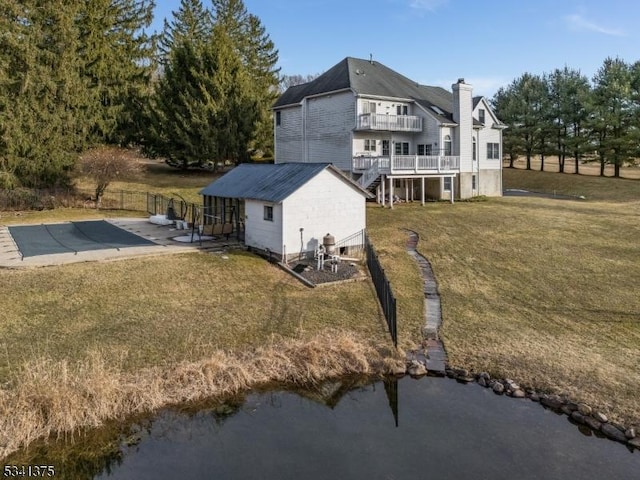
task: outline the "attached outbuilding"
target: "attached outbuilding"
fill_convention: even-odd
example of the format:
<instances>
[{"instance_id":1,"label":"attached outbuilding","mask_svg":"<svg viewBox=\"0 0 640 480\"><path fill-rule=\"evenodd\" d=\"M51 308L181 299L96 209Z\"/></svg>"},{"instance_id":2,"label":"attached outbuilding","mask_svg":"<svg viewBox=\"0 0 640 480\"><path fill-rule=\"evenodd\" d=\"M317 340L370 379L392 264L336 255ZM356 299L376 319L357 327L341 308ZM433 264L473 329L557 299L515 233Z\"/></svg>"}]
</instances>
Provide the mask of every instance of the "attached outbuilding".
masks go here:
<instances>
[{"instance_id":1,"label":"attached outbuilding","mask_svg":"<svg viewBox=\"0 0 640 480\"><path fill-rule=\"evenodd\" d=\"M314 254L327 234L335 238L338 253L348 253L349 249L361 247L364 240L364 231L366 227L366 199L372 196L331 164L311 163L284 163L280 164L242 164L201 190L205 223L232 223L234 232L243 233L246 246L266 253L280 259L290 259L309 256Z\"/></svg>"}]
</instances>

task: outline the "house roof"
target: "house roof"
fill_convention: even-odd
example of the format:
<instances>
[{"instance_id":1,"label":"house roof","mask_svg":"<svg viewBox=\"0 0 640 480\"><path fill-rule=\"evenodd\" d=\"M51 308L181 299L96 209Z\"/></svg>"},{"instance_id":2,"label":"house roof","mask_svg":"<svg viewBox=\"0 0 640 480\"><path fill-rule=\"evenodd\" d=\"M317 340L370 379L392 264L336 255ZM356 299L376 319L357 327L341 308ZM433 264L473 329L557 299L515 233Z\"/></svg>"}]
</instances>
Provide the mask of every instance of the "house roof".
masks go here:
<instances>
[{"instance_id":1,"label":"house roof","mask_svg":"<svg viewBox=\"0 0 640 480\"><path fill-rule=\"evenodd\" d=\"M238 198L258 200L276 203L280 203L322 171L328 169L350 186L358 191L364 196L371 196L368 192L342 174L338 169L327 163L282 163L280 164L241 164L200 191L200 195L228 198Z\"/></svg>"},{"instance_id":2,"label":"house roof","mask_svg":"<svg viewBox=\"0 0 640 480\"><path fill-rule=\"evenodd\" d=\"M443 122L452 122L453 94L443 88L421 85L378 62L348 57L312 81L304 84L291 87L273 104L276 109L285 106L299 103L306 97L346 89L350 89L359 95L368 95L386 97L404 98L413 100ZM434 105L444 113L442 114L433 109Z\"/></svg>"}]
</instances>

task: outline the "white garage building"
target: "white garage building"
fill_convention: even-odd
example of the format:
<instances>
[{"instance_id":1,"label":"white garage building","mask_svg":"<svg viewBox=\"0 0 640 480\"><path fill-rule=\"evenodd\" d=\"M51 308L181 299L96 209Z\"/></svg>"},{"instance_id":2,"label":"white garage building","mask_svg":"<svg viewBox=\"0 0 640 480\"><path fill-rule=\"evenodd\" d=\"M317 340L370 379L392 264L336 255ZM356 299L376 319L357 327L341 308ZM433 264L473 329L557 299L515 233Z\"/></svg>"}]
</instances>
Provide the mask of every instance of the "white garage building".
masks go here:
<instances>
[{"instance_id":1,"label":"white garage building","mask_svg":"<svg viewBox=\"0 0 640 480\"><path fill-rule=\"evenodd\" d=\"M323 236L330 234L335 237L337 248L355 247L362 244L366 221L365 201L371 194L345 176L341 171L330 164L314 163L283 163L279 164L241 164L202 190L204 210L210 221L234 222L234 229L243 233L246 246L286 260L312 255L323 242Z\"/></svg>"}]
</instances>

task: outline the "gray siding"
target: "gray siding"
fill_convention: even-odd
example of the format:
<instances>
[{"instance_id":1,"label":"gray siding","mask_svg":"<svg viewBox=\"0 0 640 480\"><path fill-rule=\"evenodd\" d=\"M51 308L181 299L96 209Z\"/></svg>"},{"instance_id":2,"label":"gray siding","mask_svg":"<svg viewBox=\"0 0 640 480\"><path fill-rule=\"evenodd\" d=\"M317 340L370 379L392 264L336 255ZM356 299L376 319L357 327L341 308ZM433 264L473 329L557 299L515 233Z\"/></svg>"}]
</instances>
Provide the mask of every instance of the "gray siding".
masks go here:
<instances>
[{"instance_id":1,"label":"gray siding","mask_svg":"<svg viewBox=\"0 0 640 480\"><path fill-rule=\"evenodd\" d=\"M306 105L306 134L308 149L305 161L316 163L332 163L338 168L345 171L351 171L352 155L352 132L355 126L356 99L352 92L344 92L308 99Z\"/></svg>"},{"instance_id":2,"label":"gray siding","mask_svg":"<svg viewBox=\"0 0 640 480\"><path fill-rule=\"evenodd\" d=\"M299 162L303 161L303 137L302 106L296 106L279 110L280 118L280 125L275 125L275 163Z\"/></svg>"}]
</instances>

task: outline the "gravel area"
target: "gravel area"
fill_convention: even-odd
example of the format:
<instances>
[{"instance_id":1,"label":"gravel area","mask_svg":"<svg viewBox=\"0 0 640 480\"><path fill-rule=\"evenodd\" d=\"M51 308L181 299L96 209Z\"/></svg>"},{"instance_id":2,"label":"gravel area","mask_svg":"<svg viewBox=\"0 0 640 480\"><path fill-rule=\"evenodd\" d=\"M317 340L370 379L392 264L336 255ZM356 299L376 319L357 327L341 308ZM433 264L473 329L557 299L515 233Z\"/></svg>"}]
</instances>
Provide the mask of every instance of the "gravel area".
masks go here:
<instances>
[{"instance_id":1,"label":"gravel area","mask_svg":"<svg viewBox=\"0 0 640 480\"><path fill-rule=\"evenodd\" d=\"M293 263L288 266L304 278L316 284L346 280L359 277L364 274L362 269L362 265L352 262L341 261L338 265L338 269L336 273L331 272L331 266L329 262L325 262L324 270L316 270L317 264L313 261L304 261Z\"/></svg>"}]
</instances>

